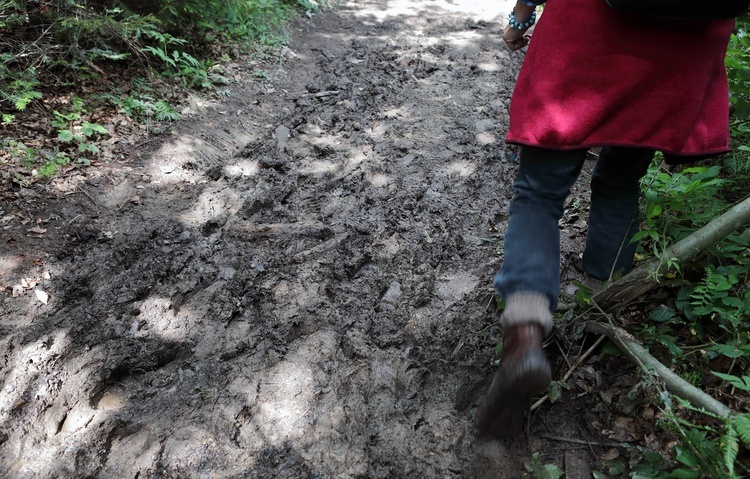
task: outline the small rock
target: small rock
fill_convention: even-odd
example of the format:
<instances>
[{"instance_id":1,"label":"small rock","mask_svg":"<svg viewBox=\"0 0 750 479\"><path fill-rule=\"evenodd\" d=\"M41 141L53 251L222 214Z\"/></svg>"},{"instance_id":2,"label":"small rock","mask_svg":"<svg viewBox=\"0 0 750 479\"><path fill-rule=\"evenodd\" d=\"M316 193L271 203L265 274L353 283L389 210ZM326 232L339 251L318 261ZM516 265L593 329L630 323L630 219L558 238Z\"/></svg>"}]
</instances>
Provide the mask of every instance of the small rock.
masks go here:
<instances>
[{"instance_id":1,"label":"small rock","mask_svg":"<svg viewBox=\"0 0 750 479\"><path fill-rule=\"evenodd\" d=\"M396 303L402 295L401 285L398 281L393 281L389 286L389 288L383 296L382 295L381 301L386 302L392 303Z\"/></svg>"}]
</instances>

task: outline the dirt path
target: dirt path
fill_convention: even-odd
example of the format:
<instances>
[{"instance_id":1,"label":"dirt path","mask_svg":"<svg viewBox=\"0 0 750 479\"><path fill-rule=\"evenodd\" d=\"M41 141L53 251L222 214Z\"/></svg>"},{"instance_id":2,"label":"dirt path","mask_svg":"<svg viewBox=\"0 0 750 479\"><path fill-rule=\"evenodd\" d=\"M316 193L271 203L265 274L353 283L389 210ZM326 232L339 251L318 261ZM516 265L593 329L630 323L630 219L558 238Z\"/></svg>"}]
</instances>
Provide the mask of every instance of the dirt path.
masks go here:
<instances>
[{"instance_id":1,"label":"dirt path","mask_svg":"<svg viewBox=\"0 0 750 479\"><path fill-rule=\"evenodd\" d=\"M20 200L2 206L6 221L0 253L0 279L4 288L0 326L0 477L369 477L521 477L524 459L543 446L534 431L561 420L559 408L545 423L534 422L531 439L507 444L477 438L472 419L482 381L492 369L492 351L498 339L491 279L502 258L499 249L515 166L503 142L510 92L523 55L509 54L501 45L497 25L510 4L466 2L374 0L354 3L298 22L294 42L284 51L275 83L238 85L225 103L194 107L195 114L157 148L120 163L91 169L81 184L61 179L39 192L35 202ZM550 459L565 468L568 454L555 443Z\"/></svg>"}]
</instances>

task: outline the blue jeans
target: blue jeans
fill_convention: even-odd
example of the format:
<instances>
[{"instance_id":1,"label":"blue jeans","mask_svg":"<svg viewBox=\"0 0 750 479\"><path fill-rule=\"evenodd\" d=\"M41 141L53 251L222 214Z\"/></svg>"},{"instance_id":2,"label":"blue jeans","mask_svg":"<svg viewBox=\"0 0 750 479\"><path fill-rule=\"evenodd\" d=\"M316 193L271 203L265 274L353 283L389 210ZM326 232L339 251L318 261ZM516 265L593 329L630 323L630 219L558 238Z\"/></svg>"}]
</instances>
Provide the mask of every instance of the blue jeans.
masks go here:
<instances>
[{"instance_id":1,"label":"blue jeans","mask_svg":"<svg viewBox=\"0 0 750 479\"><path fill-rule=\"evenodd\" d=\"M514 197L510 206L510 218L505 238L504 261L494 280L496 290L504 300L515 292L536 292L548 297L551 311L556 310L560 287L560 230L558 225L563 212L565 200L578 177L586 156L587 149L561 151L532 147L522 147L520 157L520 166L514 188ZM591 203L583 262L585 273L598 280L605 281L616 274L630 272L637 244L629 242L639 227L638 202L640 195L639 181L645 174L654 155L654 150L617 147L604 147L592 174L591 187Z\"/></svg>"}]
</instances>

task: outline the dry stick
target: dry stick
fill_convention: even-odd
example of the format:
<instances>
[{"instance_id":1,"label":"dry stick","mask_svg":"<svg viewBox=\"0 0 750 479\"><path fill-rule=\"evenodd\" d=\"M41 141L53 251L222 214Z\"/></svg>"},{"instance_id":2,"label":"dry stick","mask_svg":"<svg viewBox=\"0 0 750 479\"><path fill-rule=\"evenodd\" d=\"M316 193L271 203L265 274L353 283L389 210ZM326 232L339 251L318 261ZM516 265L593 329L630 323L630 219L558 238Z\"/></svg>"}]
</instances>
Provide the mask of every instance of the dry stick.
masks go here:
<instances>
[{"instance_id":1,"label":"dry stick","mask_svg":"<svg viewBox=\"0 0 750 479\"><path fill-rule=\"evenodd\" d=\"M628 443L602 442L591 441L573 438L569 438L547 434L539 434L539 437L546 439L557 441L570 443L575 444L591 446L596 446L614 448L621 448L628 445Z\"/></svg>"},{"instance_id":2,"label":"dry stick","mask_svg":"<svg viewBox=\"0 0 750 479\"><path fill-rule=\"evenodd\" d=\"M601 335L597 340L586 352L579 356L564 376L562 382L567 381L572 374L588 357L605 338L607 336ZM539 408L545 401L549 399L549 395L547 394L531 405L530 411L533 411Z\"/></svg>"},{"instance_id":3,"label":"dry stick","mask_svg":"<svg viewBox=\"0 0 750 479\"><path fill-rule=\"evenodd\" d=\"M585 327L586 332L604 335L617 345L630 360L639 365L649 374L654 373L663 381L668 391L689 402L694 406L705 410L721 417L728 417L733 411L728 407L681 378L651 355L638 343L632 335L620 328L597 322L588 322Z\"/></svg>"},{"instance_id":4,"label":"dry stick","mask_svg":"<svg viewBox=\"0 0 750 479\"><path fill-rule=\"evenodd\" d=\"M306 93L299 96L302 97L310 97L321 98L323 97L336 95L340 93L340 91L338 90L332 90L330 91L326 91L314 93Z\"/></svg>"},{"instance_id":5,"label":"dry stick","mask_svg":"<svg viewBox=\"0 0 750 479\"><path fill-rule=\"evenodd\" d=\"M79 187L76 188L83 193L95 206L100 207L100 206L92 197L86 190L79 186Z\"/></svg>"},{"instance_id":6,"label":"dry stick","mask_svg":"<svg viewBox=\"0 0 750 479\"><path fill-rule=\"evenodd\" d=\"M686 238L667 248L660 258L654 258L621 278L593 296L593 301L606 311L611 310L616 306L626 304L655 287L658 283L658 278L669 270L669 262L674 259L679 263L688 261L699 255L709 247L743 226L750 221L750 197L745 199L731 208L725 213Z\"/></svg>"}]
</instances>

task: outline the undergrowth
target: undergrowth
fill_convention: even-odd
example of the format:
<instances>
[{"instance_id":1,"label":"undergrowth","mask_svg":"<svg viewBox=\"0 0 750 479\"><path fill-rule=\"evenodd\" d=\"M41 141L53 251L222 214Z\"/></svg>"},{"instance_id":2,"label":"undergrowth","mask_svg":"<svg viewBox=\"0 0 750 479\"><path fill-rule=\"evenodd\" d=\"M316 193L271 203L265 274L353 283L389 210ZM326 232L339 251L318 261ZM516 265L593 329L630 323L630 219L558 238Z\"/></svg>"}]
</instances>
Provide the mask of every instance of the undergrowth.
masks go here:
<instances>
[{"instance_id":1,"label":"undergrowth","mask_svg":"<svg viewBox=\"0 0 750 479\"><path fill-rule=\"evenodd\" d=\"M749 477L750 467L747 448L750 444L750 415L745 412L750 401L750 248L750 229L746 224L706 251L696 263L682 264L662 255L667 247L686 237L750 195L750 38L747 34L750 20L741 17L730 43L726 63L728 71L733 109L731 128L733 152L723 158L688 167L665 168L658 156L643 181L642 211L644 220L641 230L633 240L640 241L638 260L656 257L669 264L669 272L658 279L662 290L653 297L648 318L635 333L648 347L687 381L712 395L738 412L726 419L701 411L662 391L662 418L658 425L677 440L670 460L643 459L618 477L689 478L711 477L716 479Z\"/></svg>"},{"instance_id":2,"label":"undergrowth","mask_svg":"<svg viewBox=\"0 0 750 479\"><path fill-rule=\"evenodd\" d=\"M42 3L23 0L0 0L0 123L6 127L13 126L30 106L37 102L56 105L55 92L45 87L61 76L76 78L70 87L75 93L75 84L82 80L98 81L104 78L109 65L127 65L138 86L124 94L115 90L96 99L138 121L146 122L173 121L179 118L170 93L175 87L210 92L228 81L221 74L219 64L242 52L256 52L281 44L286 38L285 25L298 10L314 10L318 4L307 0L172 0L161 2L130 0L107 2L96 0L50 0ZM98 140L109 133L90 119L94 104L87 99L86 108L67 112L57 111L48 119L53 136L47 141L53 145L44 149L24 147L17 139L5 137L0 144L0 162L14 161L32 168L44 176L51 176L62 166L71 164L84 165L99 153ZM35 156L35 161L28 162L29 155Z\"/></svg>"}]
</instances>

